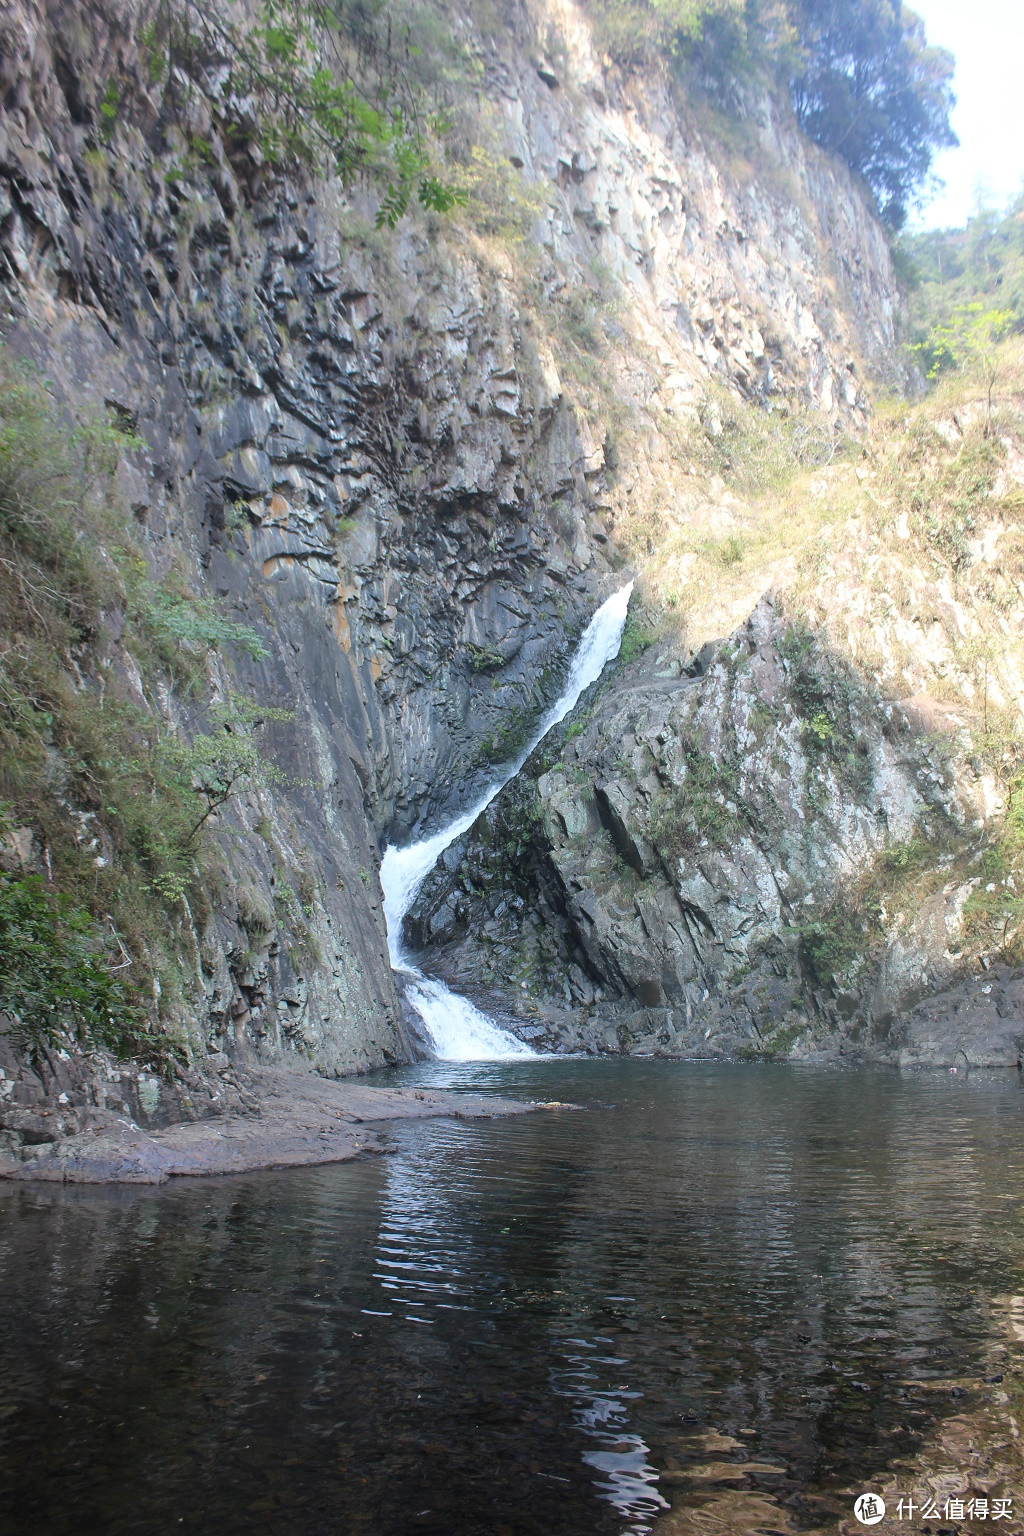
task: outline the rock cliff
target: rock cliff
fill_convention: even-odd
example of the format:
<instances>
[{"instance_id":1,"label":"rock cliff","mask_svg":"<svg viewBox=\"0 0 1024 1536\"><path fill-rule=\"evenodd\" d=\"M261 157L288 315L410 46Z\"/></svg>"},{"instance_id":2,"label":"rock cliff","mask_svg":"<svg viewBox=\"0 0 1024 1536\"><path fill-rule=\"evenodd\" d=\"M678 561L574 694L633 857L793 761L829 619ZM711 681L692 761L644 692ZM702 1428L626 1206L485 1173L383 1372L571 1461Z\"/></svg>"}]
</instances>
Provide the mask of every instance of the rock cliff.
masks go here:
<instances>
[{"instance_id":1,"label":"rock cliff","mask_svg":"<svg viewBox=\"0 0 1024 1536\"><path fill-rule=\"evenodd\" d=\"M693 649L693 635L668 609L654 628L636 616L628 655L441 862L407 919L408 935L441 974L548 1047L672 1055L874 1059L910 1064L1015 1066L1024 1045L1020 959L1019 845L1016 831L1023 605L1015 512L1021 479L1019 406L1005 406L997 442L962 404L960 438L939 409L923 407L876 433L861 457L787 492L789 554L780 559L779 532L757 535L736 497L719 509L733 531L720 534L729 558L703 623L749 603L751 579L775 583L727 638ZM974 538L954 553L949 541L966 506ZM679 578L670 552L651 562L663 581ZM798 540L793 530L815 505L819 512Z\"/></svg>"},{"instance_id":2,"label":"rock cliff","mask_svg":"<svg viewBox=\"0 0 1024 1536\"><path fill-rule=\"evenodd\" d=\"M209 823L223 870L206 919L171 903L181 991L173 1019L201 1076L228 1055L300 1053L328 1074L366 1069L410 1054L387 956L377 872L382 843L434 824L517 747L558 684L575 635L623 566L653 549L652 529L668 511L685 519L705 494L694 446L720 440L732 407L810 412L826 434L865 426L869 377L893 377L895 289L885 238L848 175L806 142L768 98L745 101L731 119L660 79L628 80L595 52L584 15L566 0L437 14L456 44L455 115L468 136L469 203L447 218L415 213L394 232L373 229L370 193L242 162L207 117L191 125L205 148L187 164L155 120L141 44L148 12L133 0L75 10L43 0L6 0L0 8L0 268L5 346L38 368L68 412L104 411L134 434L117 476L154 579L170 572L263 637L263 658L210 656L200 690L211 705L235 691L290 715L266 728L277 777L234 797ZM697 1029L711 946L731 987L759 943L781 956L769 1012L786 1023L801 1008L777 927L808 893L841 878L855 849L881 847L883 824L903 835L923 812L956 820L955 804L900 753L901 726L868 700L849 698L852 797L836 765L819 836L804 836L810 770L772 609L763 606L703 679L657 675L652 658L632 693L604 698L579 741L536 782L544 812L543 882L556 876L564 892L557 930L574 1002L604 991L683 1012ZM690 868L679 891L654 859L651 826L704 728L706 753L739 752L734 851L717 848L711 877ZM189 714L172 690L145 690L114 613L94 655L75 660L80 688L115 687L181 734ZM644 886L652 918L603 906L612 863ZM600 769L586 794L573 785L582 742ZM26 827L21 862L40 870L45 849ZM781 734L751 722L761 687ZM101 110L109 81L120 83L116 117ZM607 769L614 752L628 759L616 788ZM601 954L582 943L589 924L603 935ZM670 927L680 943L670 956L658 935Z\"/></svg>"}]
</instances>

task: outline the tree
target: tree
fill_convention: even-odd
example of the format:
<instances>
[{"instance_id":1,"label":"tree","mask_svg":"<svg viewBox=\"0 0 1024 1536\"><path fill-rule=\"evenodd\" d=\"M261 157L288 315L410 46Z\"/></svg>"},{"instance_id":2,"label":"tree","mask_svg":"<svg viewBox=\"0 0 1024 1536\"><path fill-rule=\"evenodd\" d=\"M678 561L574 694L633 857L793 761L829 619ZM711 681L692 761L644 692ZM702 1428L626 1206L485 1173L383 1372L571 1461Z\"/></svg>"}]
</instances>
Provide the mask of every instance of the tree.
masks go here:
<instances>
[{"instance_id":1,"label":"tree","mask_svg":"<svg viewBox=\"0 0 1024 1536\"><path fill-rule=\"evenodd\" d=\"M981 376L987 391L985 438L992 436L992 415L993 395L998 372L998 346L1012 330L1015 317L1012 310L987 308L979 300L955 308L947 319L935 321L925 339L912 345L912 350L918 353L926 365L926 376L933 381L949 369L964 368Z\"/></svg>"},{"instance_id":2,"label":"tree","mask_svg":"<svg viewBox=\"0 0 1024 1536\"><path fill-rule=\"evenodd\" d=\"M804 131L825 149L842 157L873 189L883 221L896 230L904 223L910 202L929 174L935 150L958 143L948 118L955 101L951 87L955 61L946 50L929 47L921 19L897 0L790 0L804 58L791 86L794 109Z\"/></svg>"},{"instance_id":3,"label":"tree","mask_svg":"<svg viewBox=\"0 0 1024 1536\"><path fill-rule=\"evenodd\" d=\"M642 67L658 54L674 60L692 61L707 79L721 82L756 72L760 67L775 68L793 37L785 0L591 0L597 42L627 68Z\"/></svg>"},{"instance_id":4,"label":"tree","mask_svg":"<svg viewBox=\"0 0 1024 1536\"><path fill-rule=\"evenodd\" d=\"M743 77L758 77L771 89L789 91L799 123L809 137L843 160L872 187L883 220L893 229L901 228L913 196L927 180L935 150L958 142L951 128L953 57L928 45L922 20L898 0L590 0L597 41L626 68L644 68L654 56L693 64L697 78L713 89Z\"/></svg>"}]
</instances>

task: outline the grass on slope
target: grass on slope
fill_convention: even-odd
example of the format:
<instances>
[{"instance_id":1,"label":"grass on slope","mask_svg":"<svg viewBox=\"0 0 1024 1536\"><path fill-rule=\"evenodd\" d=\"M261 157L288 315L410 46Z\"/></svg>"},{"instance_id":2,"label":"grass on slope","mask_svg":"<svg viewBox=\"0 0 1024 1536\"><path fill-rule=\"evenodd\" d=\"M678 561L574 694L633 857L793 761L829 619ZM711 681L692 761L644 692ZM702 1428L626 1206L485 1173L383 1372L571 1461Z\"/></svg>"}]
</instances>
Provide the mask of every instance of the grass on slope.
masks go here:
<instances>
[{"instance_id":1,"label":"grass on slope","mask_svg":"<svg viewBox=\"0 0 1024 1536\"><path fill-rule=\"evenodd\" d=\"M1024 340L1011 336L991 356L995 380L990 418L987 398L990 373L973 367L950 372L919 403L881 402L866 441L838 444L828 463L806 465L795 451L757 485L749 467L761 451L758 435L743 437L745 406L736 409L731 465L715 478L707 476L680 513L663 518L645 573L651 601L663 609L662 629L678 630L690 647L727 635L769 588L782 595L788 609L813 626L885 698L910 702L921 728L942 738L946 750L969 767L977 789L977 831L987 839L983 876L967 908L968 928L981 945L1024 960Z\"/></svg>"}]
</instances>

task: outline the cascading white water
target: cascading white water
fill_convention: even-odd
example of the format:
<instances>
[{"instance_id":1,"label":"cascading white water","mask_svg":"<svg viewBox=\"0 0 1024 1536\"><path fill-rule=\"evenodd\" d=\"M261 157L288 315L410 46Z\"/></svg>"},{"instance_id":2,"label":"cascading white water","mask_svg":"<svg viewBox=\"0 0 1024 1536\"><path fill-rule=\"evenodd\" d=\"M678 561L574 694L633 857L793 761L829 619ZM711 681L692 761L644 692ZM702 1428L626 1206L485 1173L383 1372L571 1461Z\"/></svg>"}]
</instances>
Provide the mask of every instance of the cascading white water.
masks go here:
<instances>
[{"instance_id":1,"label":"cascading white water","mask_svg":"<svg viewBox=\"0 0 1024 1536\"><path fill-rule=\"evenodd\" d=\"M403 849L388 845L383 858L380 873L392 968L404 978L406 994L420 1015L437 1056L446 1060L490 1060L533 1054L527 1046L500 1027L466 999L454 993L442 982L425 976L405 955L402 924L419 890L443 851L468 829L499 792L517 774L530 753L551 728L562 720L619 650L633 584L629 583L599 607L579 643L563 693L544 715L534 736L520 756L502 769L499 776L475 804L435 834Z\"/></svg>"}]
</instances>

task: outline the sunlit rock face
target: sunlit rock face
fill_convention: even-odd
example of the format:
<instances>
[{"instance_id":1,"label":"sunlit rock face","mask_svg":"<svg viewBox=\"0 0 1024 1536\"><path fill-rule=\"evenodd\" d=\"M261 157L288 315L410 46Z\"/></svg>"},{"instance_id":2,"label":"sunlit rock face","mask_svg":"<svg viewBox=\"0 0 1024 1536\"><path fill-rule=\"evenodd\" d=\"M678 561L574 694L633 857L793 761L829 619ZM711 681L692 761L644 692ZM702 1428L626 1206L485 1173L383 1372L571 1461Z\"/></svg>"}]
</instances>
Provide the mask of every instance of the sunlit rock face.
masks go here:
<instances>
[{"instance_id":1,"label":"sunlit rock face","mask_svg":"<svg viewBox=\"0 0 1024 1536\"><path fill-rule=\"evenodd\" d=\"M739 630L696 662L675 641L660 643L592 691L557 744L542 749L439 865L406 920L409 940L423 949L432 968L517 1027L530 1042L550 1047L675 1056L866 1057L917 1063L1016 1065L1024 1037L1016 1001L1021 985L1005 970L982 972L963 935L963 908L978 882L970 775L958 783L939 740L922 738L901 708L874 695L852 667L767 597ZM956 995L933 996L963 978Z\"/></svg>"},{"instance_id":2,"label":"sunlit rock face","mask_svg":"<svg viewBox=\"0 0 1024 1536\"><path fill-rule=\"evenodd\" d=\"M234 689L292 714L267 734L279 780L233 801L215 823L223 868L208 915L181 915L182 1025L193 1053L299 1054L326 1072L364 1070L410 1054L388 958L377 871L382 842L424 830L480 789L495 762L512 757L560 686L575 638L639 546L630 531L684 496L687 466L673 434L707 405L711 384L753 401L798 402L852 424L864 419L860 377L891 368L895 291L884 238L846 174L810 148L767 101L744 104L744 155L720 147L712 118L654 81L628 83L600 61L574 8L499 6L486 36L460 16L451 23L480 66L497 160L520 164L536 213L514 240L495 234L468 209L447 220L413 216L393 234L373 232L373 202L233 161L210 124L210 158L185 177L169 176L142 99L104 134L99 104L107 81L143 79L137 7L115 2L84 22L62 5L19 0L1 6L0 231L5 337L71 404L109 410L145 442L119 469L121 496L147 537L153 574L170 572L264 636L268 656L211 661L203 699L151 698L146 705L184 729L193 709ZM595 310L590 372L559 347L579 295ZM113 621L103 662L108 685L132 692L137 673ZM781 899L754 853L736 880L737 902ZM651 985L692 987L700 938ZM609 390L633 423L616 436L606 419ZM95 657L77 659L84 687L99 687ZM615 965L632 977L624 928ZM552 818L567 794L551 781Z\"/></svg>"}]
</instances>

